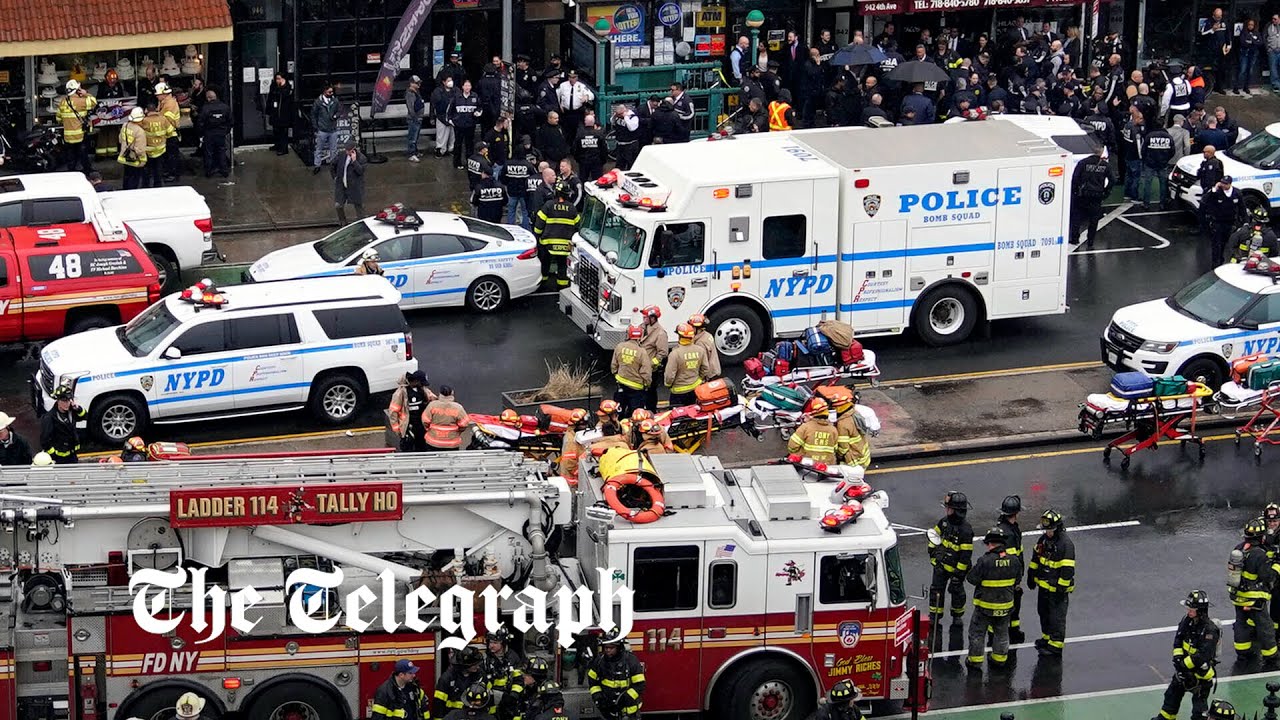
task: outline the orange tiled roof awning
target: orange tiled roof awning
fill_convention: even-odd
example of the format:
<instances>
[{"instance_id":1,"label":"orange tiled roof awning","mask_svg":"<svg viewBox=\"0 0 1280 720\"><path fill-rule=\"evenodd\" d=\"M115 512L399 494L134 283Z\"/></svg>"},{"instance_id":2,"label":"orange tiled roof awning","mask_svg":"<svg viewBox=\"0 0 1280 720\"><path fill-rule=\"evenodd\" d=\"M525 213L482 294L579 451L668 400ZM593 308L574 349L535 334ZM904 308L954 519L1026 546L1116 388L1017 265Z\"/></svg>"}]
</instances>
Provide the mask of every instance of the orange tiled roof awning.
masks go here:
<instances>
[{"instance_id":1,"label":"orange tiled roof awning","mask_svg":"<svg viewBox=\"0 0 1280 720\"><path fill-rule=\"evenodd\" d=\"M0 56L50 55L231 41L232 23L227 0L175 0L161 5L128 3L122 0L0 0Z\"/></svg>"}]
</instances>

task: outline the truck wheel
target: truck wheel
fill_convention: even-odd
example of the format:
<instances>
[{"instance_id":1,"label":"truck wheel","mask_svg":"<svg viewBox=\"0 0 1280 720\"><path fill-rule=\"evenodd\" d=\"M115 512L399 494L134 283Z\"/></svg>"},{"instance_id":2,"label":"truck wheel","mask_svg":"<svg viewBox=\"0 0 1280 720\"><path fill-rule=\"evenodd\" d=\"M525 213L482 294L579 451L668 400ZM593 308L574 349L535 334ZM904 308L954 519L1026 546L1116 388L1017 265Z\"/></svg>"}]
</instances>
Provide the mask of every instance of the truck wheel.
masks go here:
<instances>
[{"instance_id":1,"label":"truck wheel","mask_svg":"<svg viewBox=\"0 0 1280 720\"><path fill-rule=\"evenodd\" d=\"M161 286L161 294L166 295L176 291L181 282L180 268L175 258L168 252L158 248L154 249L148 248L149 253L156 266L159 275L158 281Z\"/></svg>"},{"instance_id":2,"label":"truck wheel","mask_svg":"<svg viewBox=\"0 0 1280 720\"><path fill-rule=\"evenodd\" d=\"M315 684L306 682L289 681L268 688L252 700L245 717L257 720L342 720L343 716L329 694Z\"/></svg>"},{"instance_id":3,"label":"truck wheel","mask_svg":"<svg viewBox=\"0 0 1280 720\"><path fill-rule=\"evenodd\" d=\"M216 704L204 693L184 685L171 685L148 692L134 701L125 702L118 713L121 717L136 718L143 720L173 720L175 706L179 698L187 692L197 692L206 702L200 716L209 720L219 720L222 714Z\"/></svg>"},{"instance_id":4,"label":"truck wheel","mask_svg":"<svg viewBox=\"0 0 1280 720\"><path fill-rule=\"evenodd\" d=\"M709 319L710 331L714 337L722 365L738 365L747 359L753 357L761 351L766 341L763 324L756 312L742 305L730 305L713 311Z\"/></svg>"},{"instance_id":5,"label":"truck wheel","mask_svg":"<svg viewBox=\"0 0 1280 720\"><path fill-rule=\"evenodd\" d=\"M88 315L79 318L69 324L68 330L68 334L74 334L84 332L89 330L110 327L114 324L110 318L100 315Z\"/></svg>"},{"instance_id":6,"label":"truck wheel","mask_svg":"<svg viewBox=\"0 0 1280 720\"><path fill-rule=\"evenodd\" d=\"M968 338L979 319L978 306L971 292L958 285L947 285L931 290L916 301L912 321L919 335L927 344L937 347L957 344Z\"/></svg>"},{"instance_id":7,"label":"truck wheel","mask_svg":"<svg viewBox=\"0 0 1280 720\"><path fill-rule=\"evenodd\" d=\"M149 421L148 411L145 403L135 396L124 394L114 394L98 400L93 404L89 417L88 425L91 433L96 439L112 447L119 446L126 438L143 433Z\"/></svg>"},{"instance_id":8,"label":"truck wheel","mask_svg":"<svg viewBox=\"0 0 1280 720\"><path fill-rule=\"evenodd\" d=\"M1207 357L1198 357L1186 362L1176 373L1191 381L1200 382L1216 392L1226 380L1223 368L1215 359Z\"/></svg>"},{"instance_id":9,"label":"truck wheel","mask_svg":"<svg viewBox=\"0 0 1280 720\"><path fill-rule=\"evenodd\" d=\"M468 307L474 311L482 313L492 313L501 309L506 303L509 296L506 284L500 279L490 276L485 276L474 281L467 290L466 299Z\"/></svg>"},{"instance_id":10,"label":"truck wheel","mask_svg":"<svg viewBox=\"0 0 1280 720\"><path fill-rule=\"evenodd\" d=\"M362 383L348 373L335 373L323 377L313 384L309 403L312 414L324 424L337 425L350 421L361 407L365 399L365 391Z\"/></svg>"},{"instance_id":11,"label":"truck wheel","mask_svg":"<svg viewBox=\"0 0 1280 720\"><path fill-rule=\"evenodd\" d=\"M816 689L810 679L802 674L792 665L782 661L771 659L749 664L732 684L732 689L725 697L726 703L713 710L721 720L806 720L816 707Z\"/></svg>"}]
</instances>

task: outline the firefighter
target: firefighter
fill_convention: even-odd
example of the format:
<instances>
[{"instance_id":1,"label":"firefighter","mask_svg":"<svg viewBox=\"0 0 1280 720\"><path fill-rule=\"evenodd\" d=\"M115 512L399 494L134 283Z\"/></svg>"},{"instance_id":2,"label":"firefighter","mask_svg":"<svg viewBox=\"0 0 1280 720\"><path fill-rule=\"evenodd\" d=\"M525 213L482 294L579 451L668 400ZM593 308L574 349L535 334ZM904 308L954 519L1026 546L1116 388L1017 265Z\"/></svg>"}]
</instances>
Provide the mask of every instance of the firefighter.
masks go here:
<instances>
[{"instance_id":1,"label":"firefighter","mask_svg":"<svg viewBox=\"0 0 1280 720\"><path fill-rule=\"evenodd\" d=\"M12 431L10 427L16 420L5 412L0 412L0 466L30 466L33 461L33 455L29 445L26 440Z\"/></svg>"},{"instance_id":2,"label":"firefighter","mask_svg":"<svg viewBox=\"0 0 1280 720\"><path fill-rule=\"evenodd\" d=\"M569 480L570 485L575 485L576 481L580 455L584 449L577 437L577 433L589 428L588 414L585 409L578 408L571 411L569 425L564 434L561 452L558 462L559 474Z\"/></svg>"},{"instance_id":3,"label":"firefighter","mask_svg":"<svg viewBox=\"0 0 1280 720\"><path fill-rule=\"evenodd\" d=\"M484 671L487 684L493 689L508 694L519 694L523 689L523 685L520 681L522 674L521 669L524 664L518 653L509 647L512 636L509 630L504 627L499 628L486 634L486 647L484 661Z\"/></svg>"},{"instance_id":4,"label":"firefighter","mask_svg":"<svg viewBox=\"0 0 1280 720\"><path fill-rule=\"evenodd\" d=\"M444 716L444 720L471 720L481 718L487 719L495 713L492 703L492 692L483 682L475 682L468 686L463 696L463 705L454 709Z\"/></svg>"},{"instance_id":5,"label":"firefighter","mask_svg":"<svg viewBox=\"0 0 1280 720\"><path fill-rule=\"evenodd\" d=\"M655 420L647 419L639 423L638 428L640 439L639 443L633 446L636 450L643 451L653 454L666 454L675 452L674 446L661 424Z\"/></svg>"},{"instance_id":6,"label":"firefighter","mask_svg":"<svg viewBox=\"0 0 1280 720\"><path fill-rule=\"evenodd\" d=\"M929 611L935 627L939 627L945 607L944 592L949 592L951 599L951 615L954 623L959 623L963 617L967 600L964 581L972 561L974 531L966 519L969 503L965 494L958 491L950 491L945 494L942 503L946 513L927 534L928 552L933 569L930 588Z\"/></svg>"},{"instance_id":7,"label":"firefighter","mask_svg":"<svg viewBox=\"0 0 1280 720\"><path fill-rule=\"evenodd\" d=\"M628 445L634 449L638 449L644 445L646 440L641 427L644 422L653 420L658 430L658 442L664 447L674 447L666 428L654 418L654 414L644 407L633 410L629 420L623 422L624 428L627 432Z\"/></svg>"},{"instance_id":8,"label":"firefighter","mask_svg":"<svg viewBox=\"0 0 1280 720\"><path fill-rule=\"evenodd\" d=\"M769 102L768 107L768 123L770 131L783 131L793 129L796 125L796 117L791 105L791 96L789 90L780 89L776 100Z\"/></svg>"},{"instance_id":9,"label":"firefighter","mask_svg":"<svg viewBox=\"0 0 1280 720\"><path fill-rule=\"evenodd\" d=\"M537 686L537 705L539 710L532 720L576 720L571 712L567 707L559 684L551 680L544 680Z\"/></svg>"},{"instance_id":10,"label":"firefighter","mask_svg":"<svg viewBox=\"0 0 1280 720\"><path fill-rule=\"evenodd\" d=\"M140 436L133 436L125 440L120 457L121 462L144 462L148 460L148 453L145 441Z\"/></svg>"},{"instance_id":11,"label":"firefighter","mask_svg":"<svg viewBox=\"0 0 1280 720\"><path fill-rule=\"evenodd\" d=\"M119 131L119 149L116 161L124 167L123 189L128 190L144 187L143 179L145 166L147 162L147 142L145 130L141 124L147 114L141 107L134 107Z\"/></svg>"},{"instance_id":12,"label":"firefighter","mask_svg":"<svg viewBox=\"0 0 1280 720\"><path fill-rule=\"evenodd\" d=\"M705 380L710 378L710 367L705 348L694 343L694 329L686 322L677 326L678 346L671 353L664 375L664 383L670 390L670 404L672 408L696 404L695 389Z\"/></svg>"},{"instance_id":13,"label":"firefighter","mask_svg":"<svg viewBox=\"0 0 1280 720\"><path fill-rule=\"evenodd\" d=\"M65 385L59 385L52 394L55 403L54 408L41 418L40 447L51 456L56 464L74 464L78 462L80 443L76 423L86 418L87 412L75 402L71 388Z\"/></svg>"},{"instance_id":14,"label":"firefighter","mask_svg":"<svg viewBox=\"0 0 1280 720\"><path fill-rule=\"evenodd\" d=\"M202 713L203 708L207 701L199 695L193 692L187 692L178 699L175 705L175 711L176 717L180 720L204 720Z\"/></svg>"},{"instance_id":15,"label":"firefighter","mask_svg":"<svg viewBox=\"0 0 1280 720\"><path fill-rule=\"evenodd\" d=\"M397 719L407 719L430 720L430 710L424 694L416 679L419 668L407 659L400 659L395 664L391 676L378 687L373 697L370 715L370 720Z\"/></svg>"},{"instance_id":16,"label":"firefighter","mask_svg":"<svg viewBox=\"0 0 1280 720\"><path fill-rule=\"evenodd\" d=\"M435 400L436 396L430 389L426 373L420 369L405 375L399 383L388 408L388 414L392 429L401 437L399 448L402 452L427 450L423 413L428 402Z\"/></svg>"},{"instance_id":17,"label":"firefighter","mask_svg":"<svg viewBox=\"0 0 1280 720\"><path fill-rule=\"evenodd\" d=\"M355 271L357 275L386 276L379 262L380 258L377 252L371 248L361 253L360 262Z\"/></svg>"},{"instance_id":18,"label":"firefighter","mask_svg":"<svg viewBox=\"0 0 1280 720\"><path fill-rule=\"evenodd\" d=\"M834 684L828 693L827 702L821 705L816 713L815 720L862 720L863 716L855 704L861 697L861 692L850 679L844 679Z\"/></svg>"},{"instance_id":19,"label":"firefighter","mask_svg":"<svg viewBox=\"0 0 1280 720\"><path fill-rule=\"evenodd\" d=\"M819 397L809 400L809 407L806 413L806 420L793 432L788 441L788 453L797 454L816 463L836 464L839 443L837 428L830 422L829 413L830 409L827 401Z\"/></svg>"},{"instance_id":20,"label":"firefighter","mask_svg":"<svg viewBox=\"0 0 1280 720\"><path fill-rule=\"evenodd\" d=\"M462 434L472 422L463 406L455 401L452 387L442 384L439 397L427 404L422 414L426 444L433 450L456 450L462 445Z\"/></svg>"},{"instance_id":21,"label":"firefighter","mask_svg":"<svg viewBox=\"0 0 1280 720\"><path fill-rule=\"evenodd\" d=\"M464 708L464 695L477 684L485 690L485 701L488 702L488 688L484 683L484 656L478 648L469 646L455 652L451 663L441 675L435 686L434 697L434 715L439 718L450 717L452 712Z\"/></svg>"},{"instance_id":22,"label":"firefighter","mask_svg":"<svg viewBox=\"0 0 1280 720\"><path fill-rule=\"evenodd\" d=\"M871 448L864 426L856 411L856 394L851 393L847 397L839 399L833 407L836 413L836 423L838 450L838 462L845 465L858 466L867 469L871 461Z\"/></svg>"},{"instance_id":23,"label":"firefighter","mask_svg":"<svg viewBox=\"0 0 1280 720\"><path fill-rule=\"evenodd\" d=\"M1226 245L1233 251L1229 262L1236 263L1246 261L1254 252L1259 253L1273 259L1280 258L1280 243L1275 232L1271 229L1268 211L1261 207L1255 207L1250 212L1249 221L1233 232Z\"/></svg>"},{"instance_id":24,"label":"firefighter","mask_svg":"<svg viewBox=\"0 0 1280 720\"><path fill-rule=\"evenodd\" d=\"M614 639L602 644L601 654L591 661L587 674L591 698L605 720L617 720L638 715L642 706L645 687L645 675L641 663L628 649L624 639Z\"/></svg>"},{"instance_id":25,"label":"firefighter","mask_svg":"<svg viewBox=\"0 0 1280 720\"><path fill-rule=\"evenodd\" d=\"M665 377L665 367L670 348L669 335L660 322L661 312L657 306L649 305L640 311L644 318L644 335L640 343L650 355L654 377ZM655 412L657 408L657 389L658 383L655 381L650 384L645 406L651 412Z\"/></svg>"},{"instance_id":26,"label":"firefighter","mask_svg":"<svg viewBox=\"0 0 1280 720\"><path fill-rule=\"evenodd\" d=\"M92 129L91 120L98 101L84 89L76 79L69 79L65 86L66 94L58 104L56 116L63 126L64 155L68 170L87 173L91 171L91 151L85 137Z\"/></svg>"},{"instance_id":27,"label":"firefighter","mask_svg":"<svg viewBox=\"0 0 1280 720\"><path fill-rule=\"evenodd\" d=\"M1185 617L1179 622L1173 643L1172 656L1174 674L1165 693L1159 715L1151 720L1177 720L1183 696L1190 692L1192 700L1192 719L1206 718L1208 698L1214 683L1217 648L1221 631L1207 612L1211 605L1206 592L1193 589L1181 603L1186 609Z\"/></svg>"},{"instance_id":28,"label":"firefighter","mask_svg":"<svg viewBox=\"0 0 1280 720\"><path fill-rule=\"evenodd\" d=\"M1268 557L1272 564L1275 581L1270 602L1270 615L1276 630L1278 644L1280 644L1280 591L1280 504L1270 503L1265 507L1263 517L1267 530L1264 540L1264 546L1268 553Z\"/></svg>"},{"instance_id":29,"label":"firefighter","mask_svg":"<svg viewBox=\"0 0 1280 720\"><path fill-rule=\"evenodd\" d=\"M618 385L614 398L619 404L621 414L629 415L634 409L644 407L653 374L653 364L648 351L640 344L644 337L644 329L637 325L630 325L627 330L627 337L615 347L611 361L611 370Z\"/></svg>"},{"instance_id":30,"label":"firefighter","mask_svg":"<svg viewBox=\"0 0 1280 720\"><path fill-rule=\"evenodd\" d=\"M503 720L532 720L540 711L538 687L549 677L550 667L546 659L534 657L529 659L514 675L521 688L520 693L505 693L499 704L497 714Z\"/></svg>"},{"instance_id":31,"label":"firefighter","mask_svg":"<svg viewBox=\"0 0 1280 720\"><path fill-rule=\"evenodd\" d=\"M1239 566L1239 580L1234 582L1234 574L1229 575L1228 591L1236 612L1233 628L1234 646L1239 660L1248 662L1257 652L1269 667L1275 665L1278 658L1275 630L1269 611L1272 584L1275 574L1265 548L1266 524L1261 517L1246 523L1243 532L1243 539L1232 554L1230 564Z\"/></svg>"},{"instance_id":32,"label":"firefighter","mask_svg":"<svg viewBox=\"0 0 1280 720\"><path fill-rule=\"evenodd\" d=\"M148 104L144 118L140 124L146 136L146 154L147 158L145 184L149 187L162 187L164 183L162 169L168 162L165 157L169 137L176 137L177 133L169 121L161 113L153 99Z\"/></svg>"},{"instance_id":33,"label":"firefighter","mask_svg":"<svg viewBox=\"0 0 1280 720\"><path fill-rule=\"evenodd\" d=\"M721 363L717 346L714 337L706 329L708 320L706 316L699 313L691 316L687 321L695 330L694 343L703 346L706 351L710 367L711 377L715 378L721 376Z\"/></svg>"},{"instance_id":34,"label":"firefighter","mask_svg":"<svg viewBox=\"0 0 1280 720\"><path fill-rule=\"evenodd\" d=\"M1039 525L1043 533L1034 547L1031 559L1027 566L1027 588L1040 591L1037 606L1042 636L1035 644L1039 654L1047 656L1061 656L1064 647L1069 595L1075 588L1075 551L1073 541L1066 535L1062 515L1051 508L1042 514Z\"/></svg>"},{"instance_id":35,"label":"firefighter","mask_svg":"<svg viewBox=\"0 0 1280 720\"><path fill-rule=\"evenodd\" d=\"M168 122L174 132L166 137L166 151L164 155L166 159L167 171L162 179L166 182L174 182L181 173L181 159L178 133L181 116L181 110L179 104L172 94L171 88L163 81L155 85L154 90L159 111Z\"/></svg>"},{"instance_id":36,"label":"firefighter","mask_svg":"<svg viewBox=\"0 0 1280 720\"><path fill-rule=\"evenodd\" d=\"M620 416L620 406L616 401L609 399L601 400L596 412L598 425L603 437L616 436L623 436L625 432Z\"/></svg>"},{"instance_id":37,"label":"firefighter","mask_svg":"<svg viewBox=\"0 0 1280 720\"><path fill-rule=\"evenodd\" d=\"M1210 704L1208 716L1209 720L1237 720L1238 717L1234 707L1230 702L1220 699L1216 699Z\"/></svg>"},{"instance_id":38,"label":"firefighter","mask_svg":"<svg viewBox=\"0 0 1280 720\"><path fill-rule=\"evenodd\" d=\"M996 526L1004 532L1006 537L1006 549L1009 555L1018 556L1021 560L1023 535L1018 522L1018 516L1022 508L1020 496L1016 495L1005 496L1002 502ZM1014 605L1010 615L1009 632L1010 642L1015 644L1024 642L1025 634L1021 627L1020 614L1023 590L1019 582L1014 585Z\"/></svg>"},{"instance_id":39,"label":"firefighter","mask_svg":"<svg viewBox=\"0 0 1280 720\"><path fill-rule=\"evenodd\" d=\"M1000 527L992 527L982 539L988 550L974 563L965 580L974 587L974 609L968 636L968 656L965 662L970 669L981 670L988 631L992 634L990 661L992 669L1005 668L1008 662L1010 616L1014 607L1015 590L1022 576L1022 558L1005 549L1010 539Z\"/></svg>"},{"instance_id":40,"label":"firefighter","mask_svg":"<svg viewBox=\"0 0 1280 720\"><path fill-rule=\"evenodd\" d=\"M536 214L533 226L533 231L538 241L538 253L542 266L542 280L545 285L554 276L556 288L564 288L569 286L566 263L572 244L572 238L580 223L580 216L577 208L570 200L571 190L565 182L557 181L554 186L554 198L548 201Z\"/></svg>"}]
</instances>

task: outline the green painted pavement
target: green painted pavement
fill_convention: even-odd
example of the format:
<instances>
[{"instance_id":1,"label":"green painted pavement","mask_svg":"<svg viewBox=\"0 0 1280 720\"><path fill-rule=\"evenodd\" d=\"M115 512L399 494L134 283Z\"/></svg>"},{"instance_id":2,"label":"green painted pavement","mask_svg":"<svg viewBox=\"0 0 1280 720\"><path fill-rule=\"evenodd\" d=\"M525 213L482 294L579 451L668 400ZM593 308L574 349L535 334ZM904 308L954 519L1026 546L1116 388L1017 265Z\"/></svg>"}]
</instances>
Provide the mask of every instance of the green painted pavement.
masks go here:
<instances>
[{"instance_id":1,"label":"green painted pavement","mask_svg":"<svg viewBox=\"0 0 1280 720\"><path fill-rule=\"evenodd\" d=\"M1003 712L1012 712L1017 720L1146 720L1157 715L1162 701L1165 686L1149 687L1046 699L1031 699L964 709L930 711L920 717L925 720L997 720ZM1270 680L1280 680L1280 675L1268 674L1221 680L1213 697L1225 699L1235 705L1237 712L1252 720L1255 711L1261 717L1264 710L1262 700L1267 694L1265 683ZM1179 718L1190 718L1190 696L1184 697Z\"/></svg>"}]
</instances>

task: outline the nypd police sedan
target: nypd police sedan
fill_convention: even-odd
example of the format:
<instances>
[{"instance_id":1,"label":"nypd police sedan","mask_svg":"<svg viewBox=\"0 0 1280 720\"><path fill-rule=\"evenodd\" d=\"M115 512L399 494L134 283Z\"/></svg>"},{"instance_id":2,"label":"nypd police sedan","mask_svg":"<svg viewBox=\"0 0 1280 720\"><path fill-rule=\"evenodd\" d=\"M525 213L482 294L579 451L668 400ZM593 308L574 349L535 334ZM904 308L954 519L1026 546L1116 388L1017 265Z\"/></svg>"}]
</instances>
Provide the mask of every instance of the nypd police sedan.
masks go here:
<instances>
[{"instance_id":1,"label":"nypd police sedan","mask_svg":"<svg viewBox=\"0 0 1280 720\"><path fill-rule=\"evenodd\" d=\"M445 213L417 212L397 206L346 226L325 238L275 251L254 262L242 278L247 282L334 276L355 273L366 251L375 251L386 278L401 292L402 309L465 305L484 314L497 311L511 299L533 294L542 280L534 236L520 227L494 224L468 217Z\"/></svg>"}]
</instances>

